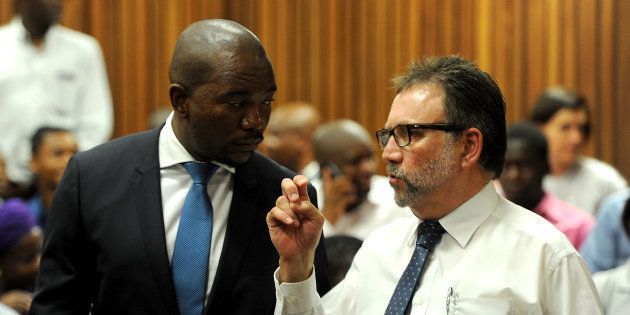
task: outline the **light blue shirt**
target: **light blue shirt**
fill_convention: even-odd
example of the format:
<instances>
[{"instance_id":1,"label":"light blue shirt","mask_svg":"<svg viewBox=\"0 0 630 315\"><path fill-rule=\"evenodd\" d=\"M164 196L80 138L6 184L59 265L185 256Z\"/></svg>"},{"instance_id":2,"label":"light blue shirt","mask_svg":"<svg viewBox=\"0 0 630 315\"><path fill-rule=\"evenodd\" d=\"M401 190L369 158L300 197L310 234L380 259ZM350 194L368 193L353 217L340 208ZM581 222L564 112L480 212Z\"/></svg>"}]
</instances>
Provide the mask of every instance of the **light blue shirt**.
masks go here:
<instances>
[{"instance_id":1,"label":"light blue shirt","mask_svg":"<svg viewBox=\"0 0 630 315\"><path fill-rule=\"evenodd\" d=\"M596 223L590 234L582 246L581 251L581 255L593 273L614 268L623 264L630 256L630 240L623 229L621 219L625 204L630 196L630 189L627 188L611 195L604 199L598 211L598 215Z\"/></svg>"}]
</instances>

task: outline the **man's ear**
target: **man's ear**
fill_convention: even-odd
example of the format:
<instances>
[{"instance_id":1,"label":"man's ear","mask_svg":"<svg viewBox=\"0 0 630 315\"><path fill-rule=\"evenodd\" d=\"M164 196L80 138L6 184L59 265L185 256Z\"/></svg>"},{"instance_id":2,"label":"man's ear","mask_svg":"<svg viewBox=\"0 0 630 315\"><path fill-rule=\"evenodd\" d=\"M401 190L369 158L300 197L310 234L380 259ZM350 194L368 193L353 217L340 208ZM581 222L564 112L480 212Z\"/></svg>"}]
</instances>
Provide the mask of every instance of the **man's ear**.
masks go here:
<instances>
[{"instance_id":1,"label":"man's ear","mask_svg":"<svg viewBox=\"0 0 630 315\"><path fill-rule=\"evenodd\" d=\"M188 105L187 101L188 97L187 93L185 89L182 85L176 83L172 83L169 88L169 95L172 107L176 115L178 115L182 117L186 117L188 113Z\"/></svg>"},{"instance_id":2,"label":"man's ear","mask_svg":"<svg viewBox=\"0 0 630 315\"><path fill-rule=\"evenodd\" d=\"M478 128L469 128L463 132L464 149L462 153L462 157L461 164L462 169L467 169L471 167L479 162L483 146L483 136L481 132Z\"/></svg>"}]
</instances>

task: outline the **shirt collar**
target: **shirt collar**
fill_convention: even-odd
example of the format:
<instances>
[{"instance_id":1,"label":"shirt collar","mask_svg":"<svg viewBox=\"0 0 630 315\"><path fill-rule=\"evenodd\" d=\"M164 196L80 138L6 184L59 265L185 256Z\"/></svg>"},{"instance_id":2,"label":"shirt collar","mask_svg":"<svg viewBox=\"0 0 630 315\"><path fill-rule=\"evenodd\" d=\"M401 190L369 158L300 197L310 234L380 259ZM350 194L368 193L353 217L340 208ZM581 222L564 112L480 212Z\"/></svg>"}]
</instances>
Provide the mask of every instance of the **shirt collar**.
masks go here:
<instances>
[{"instance_id":1,"label":"shirt collar","mask_svg":"<svg viewBox=\"0 0 630 315\"><path fill-rule=\"evenodd\" d=\"M187 162L195 161L194 157L186 150L174 133L172 126L173 111L171 112L167 118L164 126L160 132L159 141L159 154L160 168L162 169ZM235 173L235 168L216 161L211 162L233 174Z\"/></svg>"},{"instance_id":2,"label":"shirt collar","mask_svg":"<svg viewBox=\"0 0 630 315\"><path fill-rule=\"evenodd\" d=\"M487 219L497 206L499 199L499 195L490 181L483 189L467 201L439 220L440 224L443 226L447 233L453 237L459 244L462 248L466 247L472 236L482 223Z\"/></svg>"}]
</instances>

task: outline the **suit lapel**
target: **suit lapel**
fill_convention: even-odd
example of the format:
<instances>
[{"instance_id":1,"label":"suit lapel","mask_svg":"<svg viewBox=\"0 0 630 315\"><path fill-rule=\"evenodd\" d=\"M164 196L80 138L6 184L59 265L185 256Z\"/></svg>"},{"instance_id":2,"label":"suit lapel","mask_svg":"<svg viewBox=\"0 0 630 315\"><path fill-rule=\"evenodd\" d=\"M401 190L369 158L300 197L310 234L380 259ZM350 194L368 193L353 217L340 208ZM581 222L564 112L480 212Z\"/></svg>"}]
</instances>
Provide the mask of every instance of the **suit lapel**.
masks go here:
<instances>
[{"instance_id":1,"label":"suit lapel","mask_svg":"<svg viewBox=\"0 0 630 315\"><path fill-rule=\"evenodd\" d=\"M135 207L139 217L140 227L143 237L146 252L153 276L165 307L169 314L178 314L179 312L166 246L162 206L161 195L160 174L158 152L158 140L160 127L151 134L151 140L146 146L144 154L140 156L136 166L136 172L131 181L131 193L134 199Z\"/></svg>"},{"instance_id":2,"label":"suit lapel","mask_svg":"<svg viewBox=\"0 0 630 315\"><path fill-rule=\"evenodd\" d=\"M233 198L231 203L225 239L221 256L217 271L207 305L206 311L221 309L221 303L227 299L237 278L237 277L253 235L255 224L261 210L259 206L259 189L257 189L257 179L251 163L236 170L233 193Z\"/></svg>"}]
</instances>

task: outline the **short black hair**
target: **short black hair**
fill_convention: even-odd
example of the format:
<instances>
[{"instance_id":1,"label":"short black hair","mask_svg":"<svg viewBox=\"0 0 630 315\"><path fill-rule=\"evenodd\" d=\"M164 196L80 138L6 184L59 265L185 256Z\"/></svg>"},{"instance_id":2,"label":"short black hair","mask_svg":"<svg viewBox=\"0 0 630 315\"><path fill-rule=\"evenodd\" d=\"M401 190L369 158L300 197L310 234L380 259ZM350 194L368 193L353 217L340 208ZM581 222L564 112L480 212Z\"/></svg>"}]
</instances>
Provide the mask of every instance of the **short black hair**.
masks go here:
<instances>
[{"instance_id":1,"label":"short black hair","mask_svg":"<svg viewBox=\"0 0 630 315\"><path fill-rule=\"evenodd\" d=\"M535 124L545 124L559 111L563 109L578 110L584 111L587 116L587 121L583 131L586 138L590 137L590 112L585 97L575 92L562 87L554 87L546 90L540 95L531 113L530 118Z\"/></svg>"},{"instance_id":2,"label":"short black hair","mask_svg":"<svg viewBox=\"0 0 630 315\"><path fill-rule=\"evenodd\" d=\"M629 237L630 239L630 197L626 202L623 210L621 219L622 221L622 225L626 233L627 237Z\"/></svg>"},{"instance_id":3,"label":"short black hair","mask_svg":"<svg viewBox=\"0 0 630 315\"><path fill-rule=\"evenodd\" d=\"M498 178L502 172L506 147L505 103L499 87L489 74L479 69L474 63L456 55L440 57L429 57L411 62L406 73L393 79L395 85L395 89L398 94L416 85L427 82L434 82L441 86L445 93L445 113L447 121L463 129L474 127L479 129L483 136L483 145L480 160L481 165L487 173L491 173L493 178Z\"/></svg>"},{"instance_id":4,"label":"short black hair","mask_svg":"<svg viewBox=\"0 0 630 315\"><path fill-rule=\"evenodd\" d=\"M69 133L70 131L67 129L59 127L44 126L36 130L31 139L31 152L33 156L37 155L43 142L45 136L50 133L65 132Z\"/></svg>"},{"instance_id":5,"label":"short black hair","mask_svg":"<svg viewBox=\"0 0 630 315\"><path fill-rule=\"evenodd\" d=\"M327 254L328 276L331 287L333 287L346 277L345 276L350 267L356 253L362 245L362 241L352 236L340 235L325 237L326 256Z\"/></svg>"},{"instance_id":6,"label":"short black hair","mask_svg":"<svg viewBox=\"0 0 630 315\"><path fill-rule=\"evenodd\" d=\"M548 152L548 144L545 136L540 129L530 122L518 122L510 125L507 129L507 141L516 140L523 141L527 147L527 150L531 152L534 156L538 157L545 167L545 173L549 173Z\"/></svg>"}]
</instances>

